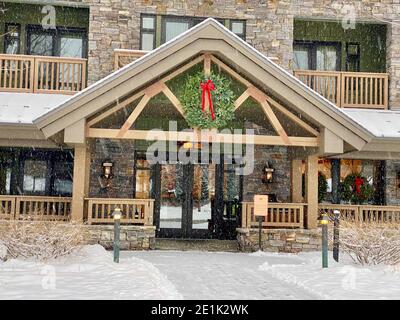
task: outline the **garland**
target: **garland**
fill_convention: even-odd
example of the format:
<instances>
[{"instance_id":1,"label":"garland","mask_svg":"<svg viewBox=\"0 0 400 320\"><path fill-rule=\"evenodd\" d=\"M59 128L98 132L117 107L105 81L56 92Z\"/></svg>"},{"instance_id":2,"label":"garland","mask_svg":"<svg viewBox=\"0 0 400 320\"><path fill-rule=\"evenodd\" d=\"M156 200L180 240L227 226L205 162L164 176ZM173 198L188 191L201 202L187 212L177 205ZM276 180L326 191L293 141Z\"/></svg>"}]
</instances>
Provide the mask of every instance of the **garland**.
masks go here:
<instances>
[{"instance_id":1,"label":"garland","mask_svg":"<svg viewBox=\"0 0 400 320\"><path fill-rule=\"evenodd\" d=\"M364 203L370 199L373 195L374 191L372 186L368 183L368 179L356 173L352 173L347 176L344 180L341 185L342 193L341 191L341 196L343 200L348 201L353 204L360 204Z\"/></svg>"},{"instance_id":2,"label":"garland","mask_svg":"<svg viewBox=\"0 0 400 320\"><path fill-rule=\"evenodd\" d=\"M207 78L202 71L192 75L187 76L178 97L183 107L186 121L192 128L201 129L213 129L211 128L221 129L227 127L234 118L234 93L230 87L231 83L224 75L213 73ZM207 100L208 107L204 108Z\"/></svg>"}]
</instances>

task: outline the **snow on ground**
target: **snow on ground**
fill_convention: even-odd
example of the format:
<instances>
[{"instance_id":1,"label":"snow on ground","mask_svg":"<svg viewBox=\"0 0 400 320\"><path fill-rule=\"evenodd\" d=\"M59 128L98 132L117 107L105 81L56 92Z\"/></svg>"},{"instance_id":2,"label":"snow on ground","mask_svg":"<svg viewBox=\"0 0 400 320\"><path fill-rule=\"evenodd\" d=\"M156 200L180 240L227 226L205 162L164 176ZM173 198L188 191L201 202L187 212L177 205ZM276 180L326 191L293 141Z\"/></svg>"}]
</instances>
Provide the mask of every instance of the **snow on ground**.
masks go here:
<instances>
[{"instance_id":1,"label":"snow on ground","mask_svg":"<svg viewBox=\"0 0 400 320\"><path fill-rule=\"evenodd\" d=\"M46 264L32 260L12 260L5 262L0 262L0 299L181 299L182 297L160 271L151 264L134 257L122 258L119 264L113 263L112 252L108 252L99 245L85 247L72 255L51 261Z\"/></svg>"},{"instance_id":2,"label":"snow on ground","mask_svg":"<svg viewBox=\"0 0 400 320\"><path fill-rule=\"evenodd\" d=\"M321 269L321 253L281 254L257 252L252 254L240 253L153 251L122 252L120 265L112 262L112 252L106 252L101 246L86 246L70 256L57 259L46 264L32 260L12 260L0 263L0 299L400 299L400 267L361 267L354 264L348 259L341 259L340 264L330 260L329 269Z\"/></svg>"},{"instance_id":3,"label":"snow on ground","mask_svg":"<svg viewBox=\"0 0 400 320\"><path fill-rule=\"evenodd\" d=\"M368 266L363 267L359 265L354 264L350 258L346 256L340 258L339 263L334 261L331 252L329 256L329 267L325 269L321 269L321 253L302 253L297 256L297 263L291 264L274 264L269 261L273 254L265 253L255 253L255 255L265 257L267 261L258 268L264 271L271 276L284 282L303 289L312 294L324 299L400 299L400 266ZM281 255L283 262L290 255Z\"/></svg>"}]
</instances>

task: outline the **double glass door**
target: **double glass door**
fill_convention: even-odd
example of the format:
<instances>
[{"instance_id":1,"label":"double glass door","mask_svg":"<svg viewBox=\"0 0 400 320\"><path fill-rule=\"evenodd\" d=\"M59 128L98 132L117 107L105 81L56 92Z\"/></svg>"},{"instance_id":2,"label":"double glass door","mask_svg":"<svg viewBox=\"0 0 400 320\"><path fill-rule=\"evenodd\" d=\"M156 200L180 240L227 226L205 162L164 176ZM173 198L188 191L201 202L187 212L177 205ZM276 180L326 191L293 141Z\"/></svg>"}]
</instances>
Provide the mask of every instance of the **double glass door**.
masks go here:
<instances>
[{"instance_id":1,"label":"double glass door","mask_svg":"<svg viewBox=\"0 0 400 320\"><path fill-rule=\"evenodd\" d=\"M216 182L215 175L216 164L185 164L177 163L159 165L159 170L156 171L156 201L157 228L159 237L178 238L206 238L210 237L212 227L211 223L213 211L215 207Z\"/></svg>"}]
</instances>

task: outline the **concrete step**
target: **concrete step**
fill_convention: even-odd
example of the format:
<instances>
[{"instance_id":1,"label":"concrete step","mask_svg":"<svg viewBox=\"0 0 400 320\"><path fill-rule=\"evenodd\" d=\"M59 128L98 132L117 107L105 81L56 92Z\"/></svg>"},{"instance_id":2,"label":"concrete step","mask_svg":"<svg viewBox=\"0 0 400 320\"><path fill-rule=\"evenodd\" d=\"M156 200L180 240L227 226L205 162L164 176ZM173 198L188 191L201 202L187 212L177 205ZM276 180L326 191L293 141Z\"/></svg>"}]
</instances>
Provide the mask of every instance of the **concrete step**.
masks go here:
<instances>
[{"instance_id":1,"label":"concrete step","mask_svg":"<svg viewBox=\"0 0 400 320\"><path fill-rule=\"evenodd\" d=\"M166 250L189 251L200 251L223 252L238 252L238 244L237 240L227 240L205 239L170 239L156 238L155 246L156 250Z\"/></svg>"}]
</instances>

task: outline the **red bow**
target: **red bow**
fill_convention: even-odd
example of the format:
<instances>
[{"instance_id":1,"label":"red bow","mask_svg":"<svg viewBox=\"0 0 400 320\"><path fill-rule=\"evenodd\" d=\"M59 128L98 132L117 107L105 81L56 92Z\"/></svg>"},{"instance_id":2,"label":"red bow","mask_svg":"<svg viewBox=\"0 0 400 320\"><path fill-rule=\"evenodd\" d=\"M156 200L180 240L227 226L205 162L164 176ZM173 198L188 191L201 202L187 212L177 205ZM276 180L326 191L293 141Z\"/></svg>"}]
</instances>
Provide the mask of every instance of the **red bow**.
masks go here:
<instances>
[{"instance_id":1,"label":"red bow","mask_svg":"<svg viewBox=\"0 0 400 320\"><path fill-rule=\"evenodd\" d=\"M356 192L358 195L361 191L361 187L364 183L364 180L362 178L358 177L356 177L355 180L355 186Z\"/></svg>"},{"instance_id":2,"label":"red bow","mask_svg":"<svg viewBox=\"0 0 400 320\"><path fill-rule=\"evenodd\" d=\"M209 107L212 119L214 122L215 117L211 95L211 91L213 91L215 90L215 86L211 79L210 79L205 82L200 83L200 87L202 91L202 109L203 113L205 111L206 97L206 92L207 94L209 105Z\"/></svg>"}]
</instances>

